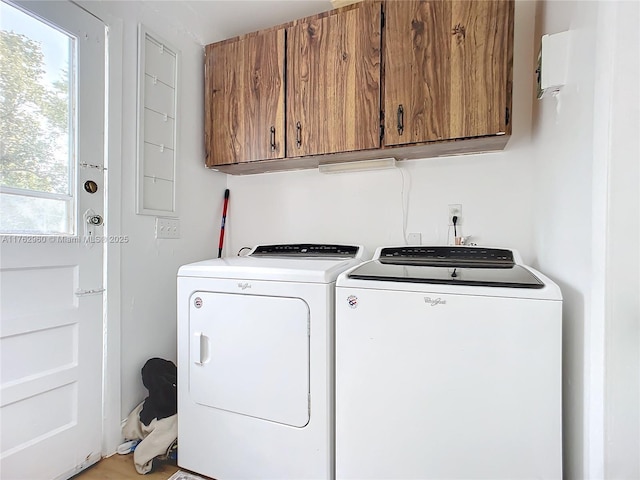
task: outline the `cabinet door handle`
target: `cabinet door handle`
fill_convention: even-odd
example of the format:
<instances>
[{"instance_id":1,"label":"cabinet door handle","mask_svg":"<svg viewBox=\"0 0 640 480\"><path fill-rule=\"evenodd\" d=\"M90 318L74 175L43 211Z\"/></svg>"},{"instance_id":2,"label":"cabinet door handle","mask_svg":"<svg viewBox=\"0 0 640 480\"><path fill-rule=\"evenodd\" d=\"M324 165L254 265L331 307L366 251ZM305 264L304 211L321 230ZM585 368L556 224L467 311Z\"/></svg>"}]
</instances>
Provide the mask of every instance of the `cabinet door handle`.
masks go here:
<instances>
[{"instance_id":1,"label":"cabinet door handle","mask_svg":"<svg viewBox=\"0 0 640 480\"><path fill-rule=\"evenodd\" d=\"M270 144L271 150L272 152L276 150L276 140L275 133L276 131L274 126L271 126L270 129Z\"/></svg>"},{"instance_id":2,"label":"cabinet door handle","mask_svg":"<svg viewBox=\"0 0 640 480\"><path fill-rule=\"evenodd\" d=\"M301 123L298 121L296 124L296 144L298 148L300 148L302 144L301 131L302 130Z\"/></svg>"},{"instance_id":3,"label":"cabinet door handle","mask_svg":"<svg viewBox=\"0 0 640 480\"><path fill-rule=\"evenodd\" d=\"M398 107L397 114L397 130L399 135L402 135L404 130L404 111L403 106L401 103Z\"/></svg>"}]
</instances>

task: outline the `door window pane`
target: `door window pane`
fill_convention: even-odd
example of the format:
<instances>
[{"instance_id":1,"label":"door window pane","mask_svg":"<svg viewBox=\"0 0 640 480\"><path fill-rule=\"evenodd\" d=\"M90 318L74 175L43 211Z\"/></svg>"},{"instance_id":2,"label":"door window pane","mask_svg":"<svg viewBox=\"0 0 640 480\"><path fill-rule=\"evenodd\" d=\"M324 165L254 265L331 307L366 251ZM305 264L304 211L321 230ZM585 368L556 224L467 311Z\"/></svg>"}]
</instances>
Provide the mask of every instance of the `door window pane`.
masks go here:
<instances>
[{"instance_id":1,"label":"door window pane","mask_svg":"<svg viewBox=\"0 0 640 480\"><path fill-rule=\"evenodd\" d=\"M0 233L20 233L67 234L74 233L75 147L74 95L75 85L74 75L75 39L64 32L39 20L12 6L2 2L0 6L0 113L2 120L0 124Z\"/></svg>"},{"instance_id":2,"label":"door window pane","mask_svg":"<svg viewBox=\"0 0 640 480\"><path fill-rule=\"evenodd\" d=\"M32 197L2 193L0 197L0 231L5 232L32 234L48 233L52 234L56 233L61 234L70 233L70 219L73 213L68 210L71 202L49 198Z\"/></svg>"}]
</instances>

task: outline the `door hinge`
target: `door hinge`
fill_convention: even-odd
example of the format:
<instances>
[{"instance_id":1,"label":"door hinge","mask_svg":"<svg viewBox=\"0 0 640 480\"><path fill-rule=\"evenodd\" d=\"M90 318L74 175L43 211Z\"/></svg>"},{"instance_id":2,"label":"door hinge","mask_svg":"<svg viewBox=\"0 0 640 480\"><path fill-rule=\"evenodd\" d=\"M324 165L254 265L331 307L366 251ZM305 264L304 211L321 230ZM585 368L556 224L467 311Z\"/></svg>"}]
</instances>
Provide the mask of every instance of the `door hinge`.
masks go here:
<instances>
[{"instance_id":1,"label":"door hinge","mask_svg":"<svg viewBox=\"0 0 640 480\"><path fill-rule=\"evenodd\" d=\"M379 133L380 137L380 141L383 141L385 132L385 125L384 127L385 119L384 110L380 110L380 128Z\"/></svg>"},{"instance_id":2,"label":"door hinge","mask_svg":"<svg viewBox=\"0 0 640 480\"><path fill-rule=\"evenodd\" d=\"M99 288L101 289L83 290L79 289L74 292L75 295L79 297L86 296L102 294L105 290L104 288Z\"/></svg>"},{"instance_id":3,"label":"door hinge","mask_svg":"<svg viewBox=\"0 0 640 480\"><path fill-rule=\"evenodd\" d=\"M508 108L506 108L505 123L507 125L509 124L510 120L510 109Z\"/></svg>"},{"instance_id":4,"label":"door hinge","mask_svg":"<svg viewBox=\"0 0 640 480\"><path fill-rule=\"evenodd\" d=\"M107 168L101 165L98 165L86 163L79 163L79 166L83 168L88 168L97 169L103 171L107 170Z\"/></svg>"},{"instance_id":5,"label":"door hinge","mask_svg":"<svg viewBox=\"0 0 640 480\"><path fill-rule=\"evenodd\" d=\"M381 14L381 28L384 28L386 22L384 9L383 11L382 9Z\"/></svg>"}]
</instances>

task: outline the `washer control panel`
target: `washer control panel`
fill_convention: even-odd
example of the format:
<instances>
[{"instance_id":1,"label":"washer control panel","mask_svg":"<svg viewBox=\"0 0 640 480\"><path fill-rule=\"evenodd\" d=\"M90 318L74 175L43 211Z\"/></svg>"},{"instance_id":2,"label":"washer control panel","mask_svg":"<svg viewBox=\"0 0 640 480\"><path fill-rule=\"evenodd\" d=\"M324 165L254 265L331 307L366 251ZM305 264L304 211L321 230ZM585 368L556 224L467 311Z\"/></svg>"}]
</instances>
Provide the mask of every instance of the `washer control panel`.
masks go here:
<instances>
[{"instance_id":1,"label":"washer control panel","mask_svg":"<svg viewBox=\"0 0 640 480\"><path fill-rule=\"evenodd\" d=\"M406 264L432 266L473 267L473 266L493 268L511 268L514 264L514 259L512 251L504 249L473 247L445 246L410 246L406 247L395 247L383 248L380 253L379 261L384 264Z\"/></svg>"}]
</instances>

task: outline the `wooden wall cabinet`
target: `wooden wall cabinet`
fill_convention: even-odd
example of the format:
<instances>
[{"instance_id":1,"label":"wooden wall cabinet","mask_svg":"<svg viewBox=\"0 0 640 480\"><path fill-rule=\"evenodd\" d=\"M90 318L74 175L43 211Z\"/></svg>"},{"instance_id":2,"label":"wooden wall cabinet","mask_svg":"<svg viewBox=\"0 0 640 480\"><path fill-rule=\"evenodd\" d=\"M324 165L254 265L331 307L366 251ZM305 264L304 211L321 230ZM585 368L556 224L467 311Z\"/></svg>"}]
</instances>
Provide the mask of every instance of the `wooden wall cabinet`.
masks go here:
<instances>
[{"instance_id":1,"label":"wooden wall cabinet","mask_svg":"<svg viewBox=\"0 0 640 480\"><path fill-rule=\"evenodd\" d=\"M384 75L385 145L400 145L434 141L505 134L510 133L509 111L511 104L512 50L513 26L513 2L501 0L430 0L424 1L397 0L385 2L385 70Z\"/></svg>"},{"instance_id":2,"label":"wooden wall cabinet","mask_svg":"<svg viewBox=\"0 0 640 480\"><path fill-rule=\"evenodd\" d=\"M274 29L233 40L207 45L205 51L205 127L206 165L210 167L269 159L285 158L284 85L285 29Z\"/></svg>"},{"instance_id":3,"label":"wooden wall cabinet","mask_svg":"<svg viewBox=\"0 0 640 480\"><path fill-rule=\"evenodd\" d=\"M381 50L381 1L371 1L298 21L287 29L287 99L286 103L287 141L287 157L293 157L359 150L375 149L380 147L380 76Z\"/></svg>"},{"instance_id":4,"label":"wooden wall cabinet","mask_svg":"<svg viewBox=\"0 0 640 480\"><path fill-rule=\"evenodd\" d=\"M299 168L315 168L320 164L388 157L399 159L461 154L503 149L511 133L511 109L514 0L366 0L356 4L206 47L205 134L208 166L227 173L242 174Z\"/></svg>"}]
</instances>

